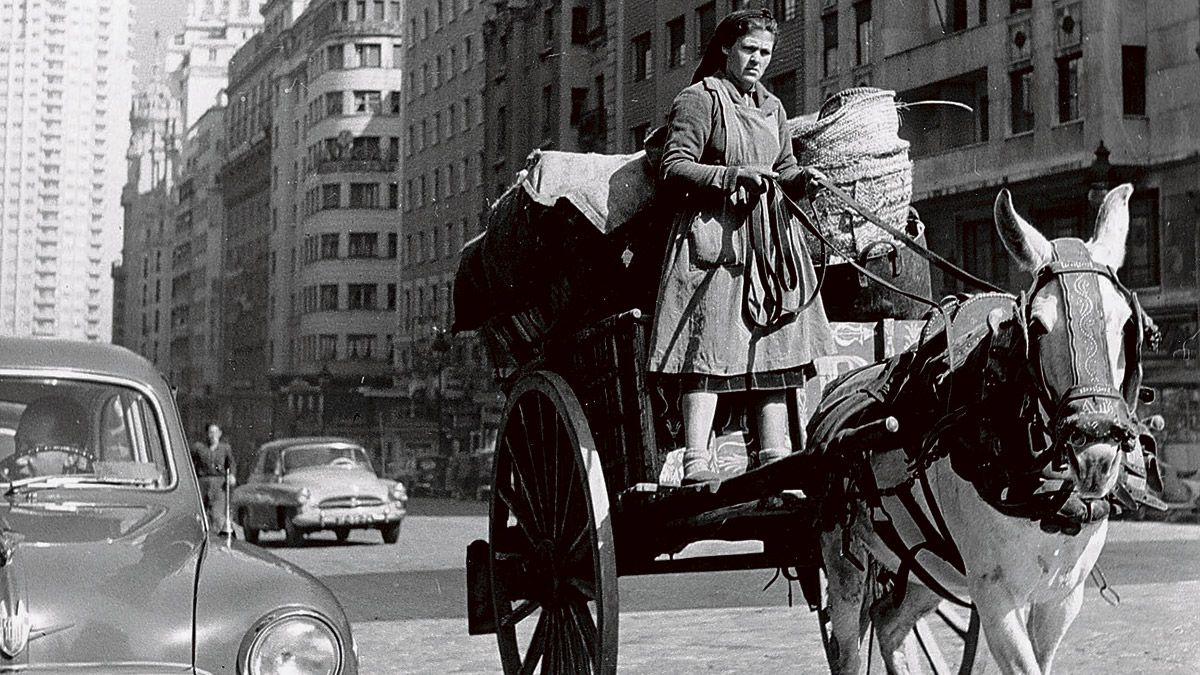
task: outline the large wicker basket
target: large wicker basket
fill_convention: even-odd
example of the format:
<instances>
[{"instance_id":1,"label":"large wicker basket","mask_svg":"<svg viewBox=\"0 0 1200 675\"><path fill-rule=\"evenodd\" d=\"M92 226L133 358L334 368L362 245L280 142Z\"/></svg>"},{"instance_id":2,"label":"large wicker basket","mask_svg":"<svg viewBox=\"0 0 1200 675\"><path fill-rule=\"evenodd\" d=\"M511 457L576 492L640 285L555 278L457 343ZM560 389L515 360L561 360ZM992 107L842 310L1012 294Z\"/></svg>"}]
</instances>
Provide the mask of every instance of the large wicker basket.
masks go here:
<instances>
[{"instance_id":1,"label":"large wicker basket","mask_svg":"<svg viewBox=\"0 0 1200 675\"><path fill-rule=\"evenodd\" d=\"M898 136L899 121L894 92L870 87L858 87L841 91L827 99L815 117L803 117L790 121L794 147L800 165L816 167L858 201L873 211L885 222L901 230L906 225L912 192L912 164L908 156L909 143ZM819 192L811 201L818 226L844 250L858 255L872 248L872 243L881 240L897 243L887 233L869 222L828 192ZM814 254L823 249L818 242L810 242ZM828 262L843 262L832 256Z\"/></svg>"}]
</instances>

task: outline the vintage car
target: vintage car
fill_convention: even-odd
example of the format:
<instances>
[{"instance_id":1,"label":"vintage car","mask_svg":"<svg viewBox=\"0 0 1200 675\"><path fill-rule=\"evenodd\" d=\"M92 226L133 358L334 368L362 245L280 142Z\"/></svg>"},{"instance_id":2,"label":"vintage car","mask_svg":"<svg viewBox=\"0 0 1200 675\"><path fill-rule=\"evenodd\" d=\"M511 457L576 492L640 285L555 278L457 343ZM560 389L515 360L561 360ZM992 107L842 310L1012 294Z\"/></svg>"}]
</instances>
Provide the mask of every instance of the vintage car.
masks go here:
<instances>
[{"instance_id":1,"label":"vintage car","mask_svg":"<svg viewBox=\"0 0 1200 675\"><path fill-rule=\"evenodd\" d=\"M148 361L120 347L81 342L0 338L0 486L6 498L0 506L0 671L96 673L239 673L244 675L284 673L357 673L357 653L346 614L329 590L306 572L255 547L211 531L171 388Z\"/></svg>"},{"instance_id":2,"label":"vintage car","mask_svg":"<svg viewBox=\"0 0 1200 675\"><path fill-rule=\"evenodd\" d=\"M246 541L254 543L263 530L284 530L287 545L300 545L306 533L324 530L332 530L340 541L345 541L353 529L379 529L385 543L396 543L406 511L407 495L402 483L377 476L366 450L353 440L337 437L298 437L270 441L260 447L250 475L246 483L237 487L233 494L233 506L236 520L243 530Z\"/></svg>"}]
</instances>

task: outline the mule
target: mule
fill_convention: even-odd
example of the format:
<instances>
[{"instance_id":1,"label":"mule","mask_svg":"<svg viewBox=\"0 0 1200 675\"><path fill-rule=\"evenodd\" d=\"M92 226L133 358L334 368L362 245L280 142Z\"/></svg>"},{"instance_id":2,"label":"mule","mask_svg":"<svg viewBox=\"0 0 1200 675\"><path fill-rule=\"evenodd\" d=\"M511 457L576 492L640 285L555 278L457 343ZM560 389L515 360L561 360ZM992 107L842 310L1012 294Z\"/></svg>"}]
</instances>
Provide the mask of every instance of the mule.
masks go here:
<instances>
[{"instance_id":1,"label":"mule","mask_svg":"<svg viewBox=\"0 0 1200 675\"><path fill-rule=\"evenodd\" d=\"M1124 260L1132 186L1125 184L1110 191L1102 202L1092 240L1048 240L1015 212L1008 190L1001 190L994 204L995 226L1009 254L1036 279L1027 294L994 298L995 309L958 332L986 334L988 338L966 343L972 352L957 359L960 368L984 362L1004 345L1012 345L1020 361L998 371L1011 373L1010 385L1023 390L1031 421L1004 417L961 421L958 436L992 439L992 446L927 453L923 459L909 455L905 463L925 521L920 522L893 498L867 499L851 490L850 514L822 535L822 555L827 577L828 654L832 673L859 673L869 615L885 665L894 673L911 672L904 644L919 619L935 610L947 595L973 603L991 654L1003 673L1030 675L1050 673L1061 641L1081 608L1085 582L1101 552L1107 534L1107 498L1117 484L1124 454L1136 449L1133 388L1141 381L1128 331L1140 328L1141 308L1114 275ZM1065 527L1046 527L1051 522L1063 523L1062 514L1013 514L1010 493L984 481L964 479L960 465L980 456L1003 461L1005 455L1047 457L1043 465L1058 468L1059 492L1075 508ZM952 544L950 551L899 551L885 542L881 513L902 533L941 531ZM893 572L891 594L864 605L869 558ZM974 390L938 394L948 410L969 410ZM1039 434L1011 431L1026 425L1044 435L1044 447L1013 441ZM946 432L920 429L929 445L954 431L948 423ZM885 472L884 452L873 460L873 476ZM854 385L834 382L823 401ZM1062 259L1062 250L1076 250L1076 259ZM1047 477L1035 477L1040 488L1050 484ZM913 396L902 393L897 411Z\"/></svg>"}]
</instances>

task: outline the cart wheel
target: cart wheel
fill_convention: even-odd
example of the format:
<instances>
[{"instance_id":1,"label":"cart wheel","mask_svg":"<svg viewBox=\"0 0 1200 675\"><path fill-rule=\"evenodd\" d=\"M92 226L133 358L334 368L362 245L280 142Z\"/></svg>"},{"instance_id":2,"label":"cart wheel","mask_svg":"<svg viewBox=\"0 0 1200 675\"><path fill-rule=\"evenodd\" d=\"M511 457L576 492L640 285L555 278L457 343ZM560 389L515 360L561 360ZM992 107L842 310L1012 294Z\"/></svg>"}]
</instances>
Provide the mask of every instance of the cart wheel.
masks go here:
<instances>
[{"instance_id":1,"label":"cart wheel","mask_svg":"<svg viewBox=\"0 0 1200 675\"><path fill-rule=\"evenodd\" d=\"M489 526L491 588L501 660L505 675L536 672L540 663L540 673L592 673L610 675L616 672L618 628L617 574L607 488L598 453L579 402L561 376L538 371L519 380L511 392L494 458L494 478Z\"/></svg>"}]
</instances>

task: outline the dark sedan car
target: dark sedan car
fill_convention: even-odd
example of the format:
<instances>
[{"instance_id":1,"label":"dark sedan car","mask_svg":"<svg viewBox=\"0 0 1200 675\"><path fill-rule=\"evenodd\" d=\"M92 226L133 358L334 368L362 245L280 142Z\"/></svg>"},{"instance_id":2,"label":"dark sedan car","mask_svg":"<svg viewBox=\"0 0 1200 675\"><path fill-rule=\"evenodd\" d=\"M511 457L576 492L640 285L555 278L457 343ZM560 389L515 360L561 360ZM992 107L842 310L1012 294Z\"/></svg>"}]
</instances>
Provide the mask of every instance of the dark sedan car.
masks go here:
<instances>
[{"instance_id":1,"label":"dark sedan car","mask_svg":"<svg viewBox=\"0 0 1200 675\"><path fill-rule=\"evenodd\" d=\"M250 675L285 673L357 673L357 656L346 615L328 589L301 570L258 549L210 532L179 416L169 386L147 361L119 347L78 342L0 338L0 486L6 497L0 507L0 671L98 673L239 673Z\"/></svg>"}]
</instances>

